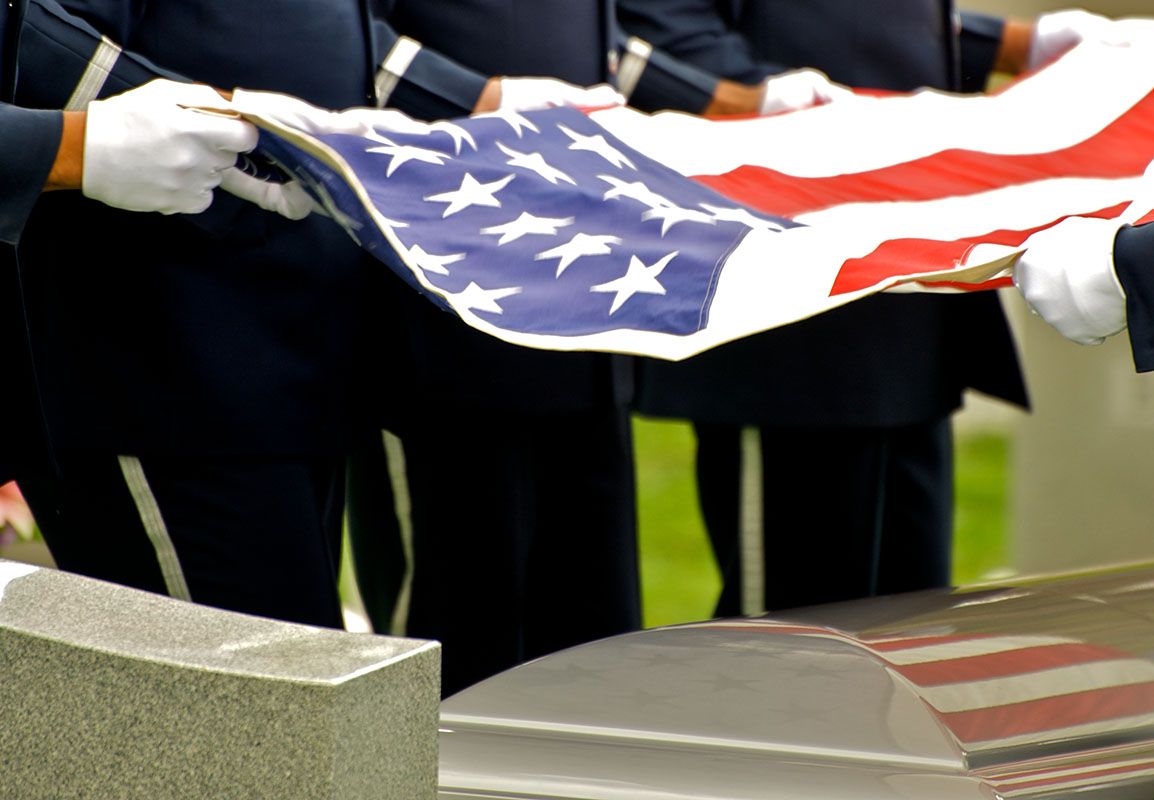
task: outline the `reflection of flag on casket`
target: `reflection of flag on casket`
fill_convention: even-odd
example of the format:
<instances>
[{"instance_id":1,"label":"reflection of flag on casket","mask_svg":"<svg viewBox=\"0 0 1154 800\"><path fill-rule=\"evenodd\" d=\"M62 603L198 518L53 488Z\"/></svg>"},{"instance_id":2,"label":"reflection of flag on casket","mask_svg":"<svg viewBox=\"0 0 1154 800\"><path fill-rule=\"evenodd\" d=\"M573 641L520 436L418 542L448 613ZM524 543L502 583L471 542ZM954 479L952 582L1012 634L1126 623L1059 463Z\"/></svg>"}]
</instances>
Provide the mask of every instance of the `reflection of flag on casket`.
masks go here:
<instances>
[{"instance_id":1,"label":"reflection of flag on casket","mask_svg":"<svg viewBox=\"0 0 1154 800\"><path fill-rule=\"evenodd\" d=\"M481 330L519 344L552 349L593 349L682 358L717 344L807 317L877 291L919 279L911 288L987 288L1008 283L1004 276L994 279L1029 233L1071 214L1116 215L1133 196L1138 177L1154 155L1154 60L1144 47L1083 46L1051 67L994 97L960 97L928 92L891 98L862 98L770 119L715 121L674 113L645 115L625 108L582 113L571 109L483 116L446 123L393 125L387 111L366 135L330 132L311 135L274 127L280 137L263 137L263 150L311 186L362 245L435 300Z\"/></svg>"}]
</instances>

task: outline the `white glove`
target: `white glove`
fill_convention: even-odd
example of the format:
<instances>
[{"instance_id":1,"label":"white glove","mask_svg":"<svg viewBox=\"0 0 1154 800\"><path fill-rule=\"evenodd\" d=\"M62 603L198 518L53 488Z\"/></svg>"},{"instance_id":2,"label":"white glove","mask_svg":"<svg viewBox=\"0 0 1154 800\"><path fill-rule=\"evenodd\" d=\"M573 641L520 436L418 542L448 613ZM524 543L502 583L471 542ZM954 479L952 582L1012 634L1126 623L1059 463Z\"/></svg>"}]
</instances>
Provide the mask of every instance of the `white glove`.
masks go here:
<instances>
[{"instance_id":1,"label":"white glove","mask_svg":"<svg viewBox=\"0 0 1154 800\"><path fill-rule=\"evenodd\" d=\"M1070 217L1055 226L1035 233L1024 244L1025 250L1014 270L1014 282L1031 308L1065 337L1080 344L1098 344L1126 327L1126 297L1115 273L1113 255L1114 238L1124 223L1117 219Z\"/></svg>"},{"instance_id":2,"label":"white glove","mask_svg":"<svg viewBox=\"0 0 1154 800\"><path fill-rule=\"evenodd\" d=\"M239 119L195 111L192 106L219 106L223 101L218 92L207 86L158 79L121 95L88 104L84 151L82 190L85 196L115 207L135 211L157 211L165 214L202 212L211 204L214 188L221 182L221 172L235 164L238 153L250 151L257 142L258 133L252 125Z\"/></svg>"},{"instance_id":3,"label":"white glove","mask_svg":"<svg viewBox=\"0 0 1154 800\"><path fill-rule=\"evenodd\" d=\"M394 131L404 133L426 133L429 127L428 123L415 120L394 109L352 108L342 111L333 111L315 106L293 96L273 92L255 91L238 88L233 90L230 108L242 114L251 114L302 132L311 134L342 133L361 135L375 131Z\"/></svg>"},{"instance_id":4,"label":"white glove","mask_svg":"<svg viewBox=\"0 0 1154 800\"><path fill-rule=\"evenodd\" d=\"M1069 9L1040 15L1036 18L1026 65L1028 70L1033 70L1056 59L1084 41L1092 39L1100 39L1108 36L1112 21L1106 17L1080 9Z\"/></svg>"},{"instance_id":5,"label":"white glove","mask_svg":"<svg viewBox=\"0 0 1154 800\"><path fill-rule=\"evenodd\" d=\"M854 96L851 90L833 82L823 73L817 70L806 68L770 76L765 80L760 109L761 116L807 108Z\"/></svg>"},{"instance_id":6,"label":"white glove","mask_svg":"<svg viewBox=\"0 0 1154 800\"><path fill-rule=\"evenodd\" d=\"M245 173L233 166L223 173L220 188L236 196L253 203L262 209L276 213L290 220L300 220L315 212L327 215L296 180L281 183L263 180Z\"/></svg>"},{"instance_id":7,"label":"white glove","mask_svg":"<svg viewBox=\"0 0 1154 800\"><path fill-rule=\"evenodd\" d=\"M599 107L625 104L625 97L605 83L586 88L551 78L500 78L501 96L499 110L522 112L562 106Z\"/></svg>"}]
</instances>

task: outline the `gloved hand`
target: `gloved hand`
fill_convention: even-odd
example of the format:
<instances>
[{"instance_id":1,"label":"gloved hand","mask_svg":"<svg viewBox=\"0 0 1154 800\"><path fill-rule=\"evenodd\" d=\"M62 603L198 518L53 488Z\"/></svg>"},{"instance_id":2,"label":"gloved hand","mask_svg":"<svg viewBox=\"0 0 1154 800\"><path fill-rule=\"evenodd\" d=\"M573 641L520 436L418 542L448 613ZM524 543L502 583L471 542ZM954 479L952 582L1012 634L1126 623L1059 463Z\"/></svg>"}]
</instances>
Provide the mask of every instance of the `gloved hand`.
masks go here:
<instances>
[{"instance_id":1,"label":"gloved hand","mask_svg":"<svg viewBox=\"0 0 1154 800\"><path fill-rule=\"evenodd\" d=\"M1115 273L1113 255L1114 238L1123 223L1119 220L1070 217L1055 226L1035 233L1024 244L1025 250L1014 270L1014 282L1031 308L1065 337L1080 344L1098 344L1126 327L1126 297Z\"/></svg>"},{"instance_id":2,"label":"gloved hand","mask_svg":"<svg viewBox=\"0 0 1154 800\"><path fill-rule=\"evenodd\" d=\"M82 184L83 195L115 207L135 211L156 211L166 214L203 212L211 203L214 189L220 182L223 171L234 165L238 154L253 149L259 136L253 125L238 119L196 111L191 107L220 105L223 101L218 92L207 86L158 79L131 91L104 100L91 102L87 107Z\"/></svg>"},{"instance_id":3,"label":"gloved hand","mask_svg":"<svg viewBox=\"0 0 1154 800\"><path fill-rule=\"evenodd\" d=\"M255 91L238 88L233 90L231 107L240 113L249 113L309 134L332 133L336 132L362 135L376 131L392 131L412 133L422 133L428 131L429 124L415 120L396 110L369 108L353 108L343 111L334 111L318 107L292 96L273 92Z\"/></svg>"},{"instance_id":4,"label":"gloved hand","mask_svg":"<svg viewBox=\"0 0 1154 800\"><path fill-rule=\"evenodd\" d=\"M1107 37L1112 22L1109 18L1080 9L1069 9L1039 15L1036 19L1032 36L1026 66L1028 70L1033 70L1054 60L1085 40Z\"/></svg>"},{"instance_id":5,"label":"gloved hand","mask_svg":"<svg viewBox=\"0 0 1154 800\"><path fill-rule=\"evenodd\" d=\"M761 116L807 108L854 96L851 90L833 82L823 73L817 70L806 68L770 76L765 80L760 109Z\"/></svg>"},{"instance_id":6,"label":"gloved hand","mask_svg":"<svg viewBox=\"0 0 1154 800\"><path fill-rule=\"evenodd\" d=\"M625 97L605 83L586 88L551 78L513 78L505 77L500 79L501 97L498 108L502 110L521 112L564 106L599 107L625 104Z\"/></svg>"},{"instance_id":7,"label":"gloved hand","mask_svg":"<svg viewBox=\"0 0 1154 800\"><path fill-rule=\"evenodd\" d=\"M313 213L327 214L296 180L281 183L263 180L245 173L236 167L231 167L223 173L220 188L265 210L273 212L291 220L303 219Z\"/></svg>"}]
</instances>

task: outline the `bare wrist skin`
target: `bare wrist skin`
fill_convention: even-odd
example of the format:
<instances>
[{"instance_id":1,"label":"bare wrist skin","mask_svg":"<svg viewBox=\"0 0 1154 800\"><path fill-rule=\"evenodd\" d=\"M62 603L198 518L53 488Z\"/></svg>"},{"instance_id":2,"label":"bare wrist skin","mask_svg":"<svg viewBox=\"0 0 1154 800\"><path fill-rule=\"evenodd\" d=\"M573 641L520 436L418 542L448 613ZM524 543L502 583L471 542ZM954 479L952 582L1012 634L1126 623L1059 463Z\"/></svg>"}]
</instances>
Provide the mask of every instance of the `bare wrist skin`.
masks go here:
<instances>
[{"instance_id":1,"label":"bare wrist skin","mask_svg":"<svg viewBox=\"0 0 1154 800\"><path fill-rule=\"evenodd\" d=\"M501 86L499 77L493 77L488 80L473 109L472 113L485 113L495 111L499 108L502 95Z\"/></svg>"},{"instance_id":2,"label":"bare wrist skin","mask_svg":"<svg viewBox=\"0 0 1154 800\"><path fill-rule=\"evenodd\" d=\"M998 72L1013 74L1018 74L1024 71L1027 65L1033 36L1034 26L1032 22L1012 18L1006 20L1002 38L995 61L994 70Z\"/></svg>"},{"instance_id":3,"label":"bare wrist skin","mask_svg":"<svg viewBox=\"0 0 1154 800\"><path fill-rule=\"evenodd\" d=\"M751 86L727 80L721 80L717 85L713 97L702 113L707 115L718 116L741 114L756 114L760 110L764 84Z\"/></svg>"},{"instance_id":4,"label":"bare wrist skin","mask_svg":"<svg viewBox=\"0 0 1154 800\"><path fill-rule=\"evenodd\" d=\"M82 184L84 159L84 145L87 117L84 111L64 111L63 116L63 128L58 152L45 184L45 191L64 189L80 189Z\"/></svg>"}]
</instances>

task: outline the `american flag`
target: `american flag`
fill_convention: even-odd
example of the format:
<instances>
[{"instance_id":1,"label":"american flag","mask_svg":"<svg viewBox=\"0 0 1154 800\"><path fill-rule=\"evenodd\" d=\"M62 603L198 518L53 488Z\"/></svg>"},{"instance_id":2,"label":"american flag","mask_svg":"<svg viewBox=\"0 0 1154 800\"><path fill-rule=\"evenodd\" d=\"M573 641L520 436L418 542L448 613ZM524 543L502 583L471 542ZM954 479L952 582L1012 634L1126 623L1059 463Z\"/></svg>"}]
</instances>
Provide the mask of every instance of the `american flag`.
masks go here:
<instances>
[{"instance_id":1,"label":"american flag","mask_svg":"<svg viewBox=\"0 0 1154 800\"><path fill-rule=\"evenodd\" d=\"M1009 285L1008 270L1028 235L1071 215L1118 216L1140 194L1141 176L1154 156L1154 22L1131 21L1120 42L1084 44L1050 66L992 96L961 96L929 91L886 97L865 96L779 117L722 121L669 112L647 115L628 108L497 113L424 125L387 111L364 133L298 131L260 119L263 152L304 182L357 241L430 298L477 328L516 344L557 350L602 350L680 359L721 343L811 316L882 290L978 290Z\"/></svg>"}]
</instances>

